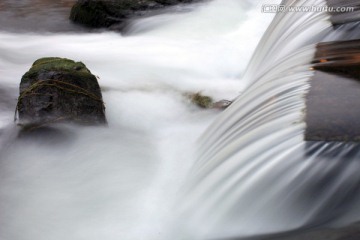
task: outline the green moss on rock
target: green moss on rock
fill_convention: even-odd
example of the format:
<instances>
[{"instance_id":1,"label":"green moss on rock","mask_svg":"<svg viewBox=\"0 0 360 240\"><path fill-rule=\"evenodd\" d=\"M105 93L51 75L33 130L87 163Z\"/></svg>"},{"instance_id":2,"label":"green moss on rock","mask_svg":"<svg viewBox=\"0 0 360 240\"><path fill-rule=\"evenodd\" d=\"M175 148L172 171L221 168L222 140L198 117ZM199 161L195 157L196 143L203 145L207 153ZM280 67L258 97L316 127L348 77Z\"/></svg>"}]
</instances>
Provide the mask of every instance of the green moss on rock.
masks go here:
<instances>
[{"instance_id":1,"label":"green moss on rock","mask_svg":"<svg viewBox=\"0 0 360 240\"><path fill-rule=\"evenodd\" d=\"M106 123L105 112L101 91L97 79L83 63L64 58L51 57L49 58L42 58L35 61L29 71L24 74L21 80L20 87L20 95L17 107L20 122L28 124L39 124L57 122L73 122L91 124Z\"/></svg>"},{"instance_id":2,"label":"green moss on rock","mask_svg":"<svg viewBox=\"0 0 360 240\"><path fill-rule=\"evenodd\" d=\"M91 73L89 69L81 62L76 62L72 60L64 58L50 57L46 58L42 58L35 61L32 66L30 70L30 72L36 72L40 70L63 71L71 72L75 74L83 73L87 74Z\"/></svg>"},{"instance_id":3,"label":"green moss on rock","mask_svg":"<svg viewBox=\"0 0 360 240\"><path fill-rule=\"evenodd\" d=\"M216 102L209 96L203 95L199 92L195 93L188 93L184 94L191 102L193 104L201 108L208 109L217 109L221 110L225 109L230 106L233 102L233 101L222 99L224 100L216 101Z\"/></svg>"},{"instance_id":4,"label":"green moss on rock","mask_svg":"<svg viewBox=\"0 0 360 240\"><path fill-rule=\"evenodd\" d=\"M213 99L211 97L202 95L199 91L198 93L192 94L189 95L191 102L199 107L204 108L211 108L213 104Z\"/></svg>"}]
</instances>

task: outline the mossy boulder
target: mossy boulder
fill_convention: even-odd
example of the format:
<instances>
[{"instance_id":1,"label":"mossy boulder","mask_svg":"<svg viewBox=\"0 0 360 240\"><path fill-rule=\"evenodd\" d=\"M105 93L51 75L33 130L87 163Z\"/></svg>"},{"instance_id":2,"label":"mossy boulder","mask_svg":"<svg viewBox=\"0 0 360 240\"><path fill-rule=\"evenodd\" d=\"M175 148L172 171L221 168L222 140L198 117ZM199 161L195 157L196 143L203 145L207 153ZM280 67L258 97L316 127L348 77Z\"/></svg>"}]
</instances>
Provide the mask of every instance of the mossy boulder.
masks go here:
<instances>
[{"instance_id":1,"label":"mossy boulder","mask_svg":"<svg viewBox=\"0 0 360 240\"><path fill-rule=\"evenodd\" d=\"M69 122L89 125L106 124L105 109L100 88L97 79L83 63L74 61L69 59L53 57L55 58L43 58L35 61L29 71L24 74L21 80L20 87L20 95L18 100L17 109L19 124L24 125L46 125L59 122Z\"/></svg>"},{"instance_id":2,"label":"mossy boulder","mask_svg":"<svg viewBox=\"0 0 360 240\"><path fill-rule=\"evenodd\" d=\"M121 30L125 27L127 20L133 17L141 16L150 12L167 7L182 3L189 3L195 0L78 0L72 8L70 15L70 19L75 23L81 24L93 28L109 28Z\"/></svg>"}]
</instances>

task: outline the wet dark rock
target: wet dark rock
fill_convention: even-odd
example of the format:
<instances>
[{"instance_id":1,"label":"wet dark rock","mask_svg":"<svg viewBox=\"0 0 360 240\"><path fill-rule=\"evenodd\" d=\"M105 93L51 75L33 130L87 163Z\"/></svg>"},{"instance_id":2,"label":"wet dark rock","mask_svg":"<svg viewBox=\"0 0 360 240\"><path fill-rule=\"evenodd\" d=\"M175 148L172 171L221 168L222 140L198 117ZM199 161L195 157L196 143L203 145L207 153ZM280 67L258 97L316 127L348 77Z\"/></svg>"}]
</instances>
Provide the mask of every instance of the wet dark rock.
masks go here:
<instances>
[{"instance_id":1,"label":"wet dark rock","mask_svg":"<svg viewBox=\"0 0 360 240\"><path fill-rule=\"evenodd\" d=\"M214 103L213 102L212 108L221 109L225 109L230 106L233 102L233 101L223 99L223 100L218 101Z\"/></svg>"},{"instance_id":2,"label":"wet dark rock","mask_svg":"<svg viewBox=\"0 0 360 240\"><path fill-rule=\"evenodd\" d=\"M354 142L360 142L360 110L356 107L360 94L360 57L360 40L354 40L352 41L342 41L322 43L318 44L317 49L313 62L313 69L317 70L310 83L311 87L306 97L306 110L305 121L306 125L305 136L305 140L310 141L331 141Z\"/></svg>"},{"instance_id":3,"label":"wet dark rock","mask_svg":"<svg viewBox=\"0 0 360 240\"><path fill-rule=\"evenodd\" d=\"M358 39L356 40L339 41L325 42L317 44L317 51L313 60L312 63L314 65L314 69L320 71L327 72L355 79L360 80L360 68L359 70L360 62L359 56L360 54L360 42Z\"/></svg>"},{"instance_id":4,"label":"wet dark rock","mask_svg":"<svg viewBox=\"0 0 360 240\"><path fill-rule=\"evenodd\" d=\"M91 125L106 124L105 109L100 88L97 79L86 67L83 63L63 58L43 58L34 62L30 70L23 75L20 85L20 95L18 101L17 108L19 124L23 126L23 130L30 129L41 128L48 124L67 122L76 123L84 125Z\"/></svg>"},{"instance_id":5,"label":"wet dark rock","mask_svg":"<svg viewBox=\"0 0 360 240\"><path fill-rule=\"evenodd\" d=\"M126 21L131 18L142 16L151 12L157 10L178 4L195 2L197 0L111 0L113 1L105 0L78 0L71 9L70 18L73 22L84 25L91 28L109 28L115 30L123 30L126 25Z\"/></svg>"},{"instance_id":6,"label":"wet dark rock","mask_svg":"<svg viewBox=\"0 0 360 240\"><path fill-rule=\"evenodd\" d=\"M305 141L330 141L353 142L360 142L360 112L354 105L358 101L360 94L360 84L356 80L321 72L317 72L311 81L311 87L309 92L306 97L306 113L305 120L306 124L305 137Z\"/></svg>"}]
</instances>

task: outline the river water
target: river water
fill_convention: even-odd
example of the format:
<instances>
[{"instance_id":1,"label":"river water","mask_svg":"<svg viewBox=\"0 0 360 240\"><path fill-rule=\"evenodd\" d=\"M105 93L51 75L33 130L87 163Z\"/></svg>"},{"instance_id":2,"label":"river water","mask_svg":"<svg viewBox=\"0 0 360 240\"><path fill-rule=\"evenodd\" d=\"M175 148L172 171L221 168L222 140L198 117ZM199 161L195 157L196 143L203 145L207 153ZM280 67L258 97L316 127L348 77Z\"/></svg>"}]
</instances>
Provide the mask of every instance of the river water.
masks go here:
<instances>
[{"instance_id":1,"label":"river water","mask_svg":"<svg viewBox=\"0 0 360 240\"><path fill-rule=\"evenodd\" d=\"M325 12L288 12L277 14L261 40L242 79L251 83L231 106L213 122L200 139L197 162L192 169L188 186L190 194L188 212L193 212L191 220L188 220L190 227L196 223L202 223L200 228L208 238L222 239L226 236L236 240L238 236L252 238L257 235L264 234L258 239L268 239L268 233L305 231L310 228L339 228L360 220L360 179L358 173L360 162L360 151L358 143L341 142L308 142L304 140L306 105L306 95L317 77L326 82L330 79L337 81L345 81L340 76L316 72L311 65L318 42L327 41L358 39L356 28L358 23L349 24L334 28L329 20L330 15ZM300 1L283 1L284 4L295 6L326 5L323 0ZM338 237L324 233L310 238L301 238L291 235L285 239L351 239L350 235ZM336 57L323 55L324 59L336 62ZM326 106L316 106L325 110L334 107L330 104ZM338 89L333 88L334 92L331 96L338 97ZM317 123L327 122L325 117ZM354 239L358 237L358 233L353 233ZM341 53L346 56L344 47ZM196 212L191 208L197 205Z\"/></svg>"},{"instance_id":2,"label":"river water","mask_svg":"<svg viewBox=\"0 0 360 240\"><path fill-rule=\"evenodd\" d=\"M258 3L234 0L215 0L193 5L176 7L164 14L134 21L124 34L99 30L92 31L71 24L67 18L70 8L74 1L19 1L1 0L0 5L0 211L0 239L13 240L68 240L169 239L191 239L198 226L192 226L188 232L171 231L177 226L177 206L182 187L188 173L195 160L193 152L197 147L197 140L206 128L221 112L217 110L203 110L192 105L184 95L188 93L201 92L218 100L235 98L248 83L241 78L244 70L261 36L272 19L273 14L262 14ZM57 56L84 62L93 73L98 76L103 93L109 127L84 127L64 126L64 142L57 139L32 139L18 140L16 136L17 130L13 120L20 79L37 58Z\"/></svg>"}]
</instances>

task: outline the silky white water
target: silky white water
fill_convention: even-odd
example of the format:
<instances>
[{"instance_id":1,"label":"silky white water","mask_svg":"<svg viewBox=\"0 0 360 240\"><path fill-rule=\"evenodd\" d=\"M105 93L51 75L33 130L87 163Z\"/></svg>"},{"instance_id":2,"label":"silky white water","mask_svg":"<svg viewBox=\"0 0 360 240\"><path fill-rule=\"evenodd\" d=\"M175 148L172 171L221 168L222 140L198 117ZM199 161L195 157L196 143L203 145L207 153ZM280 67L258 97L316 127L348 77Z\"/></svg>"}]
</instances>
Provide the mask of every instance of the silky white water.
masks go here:
<instances>
[{"instance_id":1,"label":"silky white water","mask_svg":"<svg viewBox=\"0 0 360 240\"><path fill-rule=\"evenodd\" d=\"M276 16L261 41L243 78L251 84L225 112L216 119L200 138L200 146L197 152L197 161L191 172L188 187L190 197L185 198L189 206L183 209L192 217L188 221L189 228L199 223L202 238L245 237L303 229L321 226L341 226L360 220L359 190L360 182L358 175L360 152L358 144L343 143L307 142L303 141L305 128L304 115L306 113L305 96L311 85L311 78L314 73L310 63L314 57L316 43L324 39L333 40L336 33L329 21L329 16L325 12L283 13ZM298 6L311 4L324 5L324 1L283 1L289 5ZM191 209L193 205L198 205L197 211L193 213Z\"/></svg>"},{"instance_id":2,"label":"silky white water","mask_svg":"<svg viewBox=\"0 0 360 240\"><path fill-rule=\"evenodd\" d=\"M197 146L196 140L210 123L221 113L217 110L202 110L192 105L184 94L198 92L211 96L216 100L236 98L247 83L241 77L250 57L273 15L261 13L259 6L235 0L217 0L185 7L185 11L167 13L134 22L125 37L113 32L43 32L30 32L25 29L19 31L8 26L0 31L0 190L0 240L81 240L95 240L182 239L196 234L196 225L188 232L177 232L172 236L172 231L176 226L176 212L181 187L195 160L193 153ZM68 58L84 62L93 74L97 75L103 92L109 127L84 127L64 126L64 140L52 139L35 139L17 140L16 135L17 130L13 120L20 78L37 58L54 56ZM21 21L32 21L20 18L15 27L21 25ZM56 20L49 18L49 22L56 24ZM48 24L38 24L46 28Z\"/></svg>"}]
</instances>

